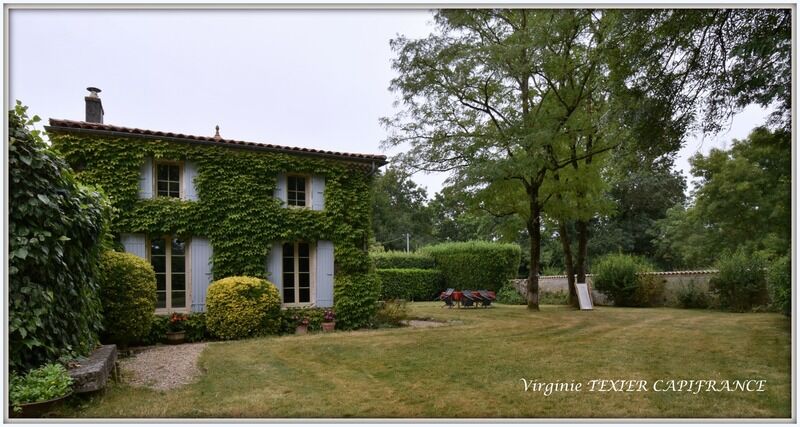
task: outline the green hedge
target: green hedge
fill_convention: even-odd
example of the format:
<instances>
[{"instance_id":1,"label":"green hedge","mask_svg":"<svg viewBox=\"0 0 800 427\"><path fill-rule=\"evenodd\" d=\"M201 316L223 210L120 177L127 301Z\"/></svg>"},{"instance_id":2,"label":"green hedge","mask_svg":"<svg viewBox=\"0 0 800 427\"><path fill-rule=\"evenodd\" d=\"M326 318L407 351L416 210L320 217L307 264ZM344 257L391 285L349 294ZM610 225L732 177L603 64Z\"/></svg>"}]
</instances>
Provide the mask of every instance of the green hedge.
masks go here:
<instances>
[{"instance_id":1,"label":"green hedge","mask_svg":"<svg viewBox=\"0 0 800 427\"><path fill-rule=\"evenodd\" d=\"M649 271L655 271L654 267L643 258L624 254L608 254L599 259L594 266L593 286L599 291L607 295L616 306L631 307L657 306L663 295L663 279L657 276L640 274Z\"/></svg>"},{"instance_id":2,"label":"green hedge","mask_svg":"<svg viewBox=\"0 0 800 427\"><path fill-rule=\"evenodd\" d=\"M758 306L764 305L768 302L766 264L765 260L759 255L740 249L732 253L723 251L716 265L718 273L709 280L709 287L719 298L720 307L727 310L743 312Z\"/></svg>"},{"instance_id":3,"label":"green hedge","mask_svg":"<svg viewBox=\"0 0 800 427\"><path fill-rule=\"evenodd\" d=\"M435 261L430 255L417 252L412 252L389 251L385 252L372 252L370 255L377 269L431 269L435 268Z\"/></svg>"},{"instance_id":4,"label":"green hedge","mask_svg":"<svg viewBox=\"0 0 800 427\"><path fill-rule=\"evenodd\" d=\"M479 241L467 241L469 242L446 243L425 247L420 250L423 254L427 254L434 258L437 268L443 272L445 287L459 289L485 289L494 291L498 290L517 274L521 253L520 247L515 244L508 244Z\"/></svg>"},{"instance_id":5,"label":"green hedge","mask_svg":"<svg viewBox=\"0 0 800 427\"><path fill-rule=\"evenodd\" d=\"M153 313L156 307L156 276L150 263L133 254L120 252L106 251L102 255L99 267L100 296L102 305L103 319L103 338L108 342L118 344L124 347L147 337L151 329Z\"/></svg>"},{"instance_id":6,"label":"green hedge","mask_svg":"<svg viewBox=\"0 0 800 427\"><path fill-rule=\"evenodd\" d=\"M437 270L413 268L392 268L390 269L378 269L376 271L381 281L381 299L385 300L396 299L402 299L414 301L428 301L434 299L437 293L443 289L444 280L441 271Z\"/></svg>"},{"instance_id":7,"label":"green hedge","mask_svg":"<svg viewBox=\"0 0 800 427\"><path fill-rule=\"evenodd\" d=\"M791 260L790 256L784 256L771 263L767 276L768 288L771 295L773 307L779 310L786 315L791 315Z\"/></svg>"}]
</instances>

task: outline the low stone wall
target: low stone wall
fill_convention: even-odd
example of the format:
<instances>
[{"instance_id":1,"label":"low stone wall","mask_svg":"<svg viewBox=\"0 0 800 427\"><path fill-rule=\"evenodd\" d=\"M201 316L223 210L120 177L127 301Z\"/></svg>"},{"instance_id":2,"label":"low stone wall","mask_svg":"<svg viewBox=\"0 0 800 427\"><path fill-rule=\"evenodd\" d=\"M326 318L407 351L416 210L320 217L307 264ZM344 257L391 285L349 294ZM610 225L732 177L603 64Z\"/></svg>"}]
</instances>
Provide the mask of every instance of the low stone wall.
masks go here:
<instances>
[{"instance_id":1,"label":"low stone wall","mask_svg":"<svg viewBox=\"0 0 800 427\"><path fill-rule=\"evenodd\" d=\"M676 306L678 293L682 289L692 285L698 290L707 293L709 289L708 281L718 270L698 270L693 271L652 272L643 274L659 276L664 282L664 289L662 305L667 306ZM555 276L539 276L539 283L540 294L549 293L568 292L567 275L557 275ZM592 274L588 274L586 281L592 292L593 300L596 305L606 305L610 304L606 295L593 289L592 282ZM527 279L515 279L512 283L521 295L527 296Z\"/></svg>"}]
</instances>

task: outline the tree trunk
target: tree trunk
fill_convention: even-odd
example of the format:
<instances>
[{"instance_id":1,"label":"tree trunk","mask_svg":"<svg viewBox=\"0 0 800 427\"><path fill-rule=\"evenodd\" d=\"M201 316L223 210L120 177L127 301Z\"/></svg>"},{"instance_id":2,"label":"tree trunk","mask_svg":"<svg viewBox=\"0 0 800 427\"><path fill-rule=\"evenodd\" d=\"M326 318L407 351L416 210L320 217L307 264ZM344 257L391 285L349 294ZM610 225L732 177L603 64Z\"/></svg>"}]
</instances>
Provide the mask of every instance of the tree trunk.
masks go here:
<instances>
[{"instance_id":1,"label":"tree trunk","mask_svg":"<svg viewBox=\"0 0 800 427\"><path fill-rule=\"evenodd\" d=\"M588 247L588 222L580 220L576 223L578 242L578 250L576 264L577 283L586 283L586 263Z\"/></svg>"},{"instance_id":2,"label":"tree trunk","mask_svg":"<svg viewBox=\"0 0 800 427\"><path fill-rule=\"evenodd\" d=\"M539 309L539 279L541 232L540 224L541 222L541 210L538 199L538 188L529 189L530 208L531 214L527 222L527 226L530 238L530 268L528 280L528 309L538 311Z\"/></svg>"},{"instance_id":3,"label":"tree trunk","mask_svg":"<svg viewBox=\"0 0 800 427\"><path fill-rule=\"evenodd\" d=\"M563 250L565 267L565 273L567 277L569 294L569 306L578 307L578 301L575 283L575 270L573 262L573 258L571 248L571 244L565 220L559 220L559 235Z\"/></svg>"}]
</instances>

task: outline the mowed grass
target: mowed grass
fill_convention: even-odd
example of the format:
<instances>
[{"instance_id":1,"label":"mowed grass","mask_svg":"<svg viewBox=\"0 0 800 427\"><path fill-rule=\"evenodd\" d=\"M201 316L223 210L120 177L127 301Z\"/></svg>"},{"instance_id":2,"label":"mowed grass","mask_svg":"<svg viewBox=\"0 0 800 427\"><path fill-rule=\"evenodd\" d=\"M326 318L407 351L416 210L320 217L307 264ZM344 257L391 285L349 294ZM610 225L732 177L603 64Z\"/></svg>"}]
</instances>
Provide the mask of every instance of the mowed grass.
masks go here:
<instances>
[{"instance_id":1,"label":"mowed grass","mask_svg":"<svg viewBox=\"0 0 800 427\"><path fill-rule=\"evenodd\" d=\"M773 313L738 314L696 310L599 308L588 313L555 306L544 306L541 312L530 312L523 306L499 306L488 309L442 309L438 303L412 303L412 315L455 321L452 325L426 329L405 328L278 337L210 344L199 361L204 374L192 385L165 393L115 384L102 394L63 408L61 416L117 418L122 417L246 417L269 418L292 417L448 418L523 417L569 418L672 417L791 417L791 347L790 320ZM593 379L628 379L654 381L661 379L766 379L766 392L643 392L588 392L588 381ZM525 392L521 378L546 382L584 382L582 392L556 392L547 397L540 392Z\"/></svg>"}]
</instances>

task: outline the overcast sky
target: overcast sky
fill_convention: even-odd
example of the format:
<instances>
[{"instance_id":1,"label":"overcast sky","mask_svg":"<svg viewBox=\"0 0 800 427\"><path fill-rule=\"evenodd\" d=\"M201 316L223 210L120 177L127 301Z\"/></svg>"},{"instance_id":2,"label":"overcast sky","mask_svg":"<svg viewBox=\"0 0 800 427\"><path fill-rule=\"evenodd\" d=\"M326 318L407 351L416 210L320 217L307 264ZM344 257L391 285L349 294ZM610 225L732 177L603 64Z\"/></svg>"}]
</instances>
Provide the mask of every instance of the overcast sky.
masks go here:
<instances>
[{"instance_id":1,"label":"overcast sky","mask_svg":"<svg viewBox=\"0 0 800 427\"><path fill-rule=\"evenodd\" d=\"M399 33L415 39L431 32L431 13L423 10L337 10L183 11L11 10L10 15L10 106L18 99L30 107L29 112L44 118L83 120L85 88L92 85L101 88L106 124L211 136L217 123L224 138L351 152L381 153L379 145L386 133L377 119L392 114L395 96L386 89L395 74L390 65L393 57L388 41ZM677 167L689 175L688 158L699 149L703 152L745 137L753 127L763 123L767 112L752 106L736 117L730 130L710 139L691 138L681 152ZM445 176L416 174L412 179L428 188L429 198L440 189Z\"/></svg>"}]
</instances>

